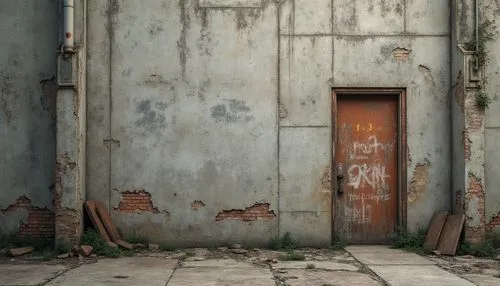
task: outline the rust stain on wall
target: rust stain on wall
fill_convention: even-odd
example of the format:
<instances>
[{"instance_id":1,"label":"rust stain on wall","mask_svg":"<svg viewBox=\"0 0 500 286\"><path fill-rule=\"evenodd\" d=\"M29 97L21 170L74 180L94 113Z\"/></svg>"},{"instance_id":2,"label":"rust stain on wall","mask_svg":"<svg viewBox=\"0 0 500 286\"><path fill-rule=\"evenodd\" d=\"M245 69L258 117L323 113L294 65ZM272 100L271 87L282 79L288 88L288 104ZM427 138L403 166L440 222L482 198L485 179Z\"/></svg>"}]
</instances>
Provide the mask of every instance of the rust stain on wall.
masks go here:
<instances>
[{"instance_id":1,"label":"rust stain on wall","mask_svg":"<svg viewBox=\"0 0 500 286\"><path fill-rule=\"evenodd\" d=\"M252 206L245 208L244 210L240 209L222 210L224 211L219 212L215 218L216 221L231 220L238 220L246 222L253 221L261 219L268 219L266 220L272 219L277 217L273 210L269 210L271 204L267 203L257 203Z\"/></svg>"},{"instance_id":2,"label":"rust stain on wall","mask_svg":"<svg viewBox=\"0 0 500 286\"><path fill-rule=\"evenodd\" d=\"M410 54L411 54L411 50L409 50L405 48L398 47L392 50L392 54L394 58L395 59L399 61L403 61L408 59Z\"/></svg>"},{"instance_id":3,"label":"rust stain on wall","mask_svg":"<svg viewBox=\"0 0 500 286\"><path fill-rule=\"evenodd\" d=\"M143 190L136 190L132 191L127 191L121 192L122 198L118 206L113 210L128 213L136 213L145 212L156 213L154 214L160 213L159 209L153 205L151 194Z\"/></svg>"},{"instance_id":4,"label":"rust stain on wall","mask_svg":"<svg viewBox=\"0 0 500 286\"><path fill-rule=\"evenodd\" d=\"M25 209L28 213L28 218L24 221L19 222L20 225L18 235L22 237L27 236L34 238L54 238L54 232L55 218L54 213L47 208L43 208L35 207L31 204L31 200L23 195L16 200L16 202L10 205L5 209L0 210L4 214L8 214L16 211L20 209Z\"/></svg>"},{"instance_id":5,"label":"rust stain on wall","mask_svg":"<svg viewBox=\"0 0 500 286\"><path fill-rule=\"evenodd\" d=\"M429 176L429 171L430 163L427 159L422 163L417 164L414 170L412 179L410 183L408 194L408 202L412 203L413 202L417 201L419 197L423 195L427 191L427 187Z\"/></svg>"},{"instance_id":6,"label":"rust stain on wall","mask_svg":"<svg viewBox=\"0 0 500 286\"><path fill-rule=\"evenodd\" d=\"M194 201L191 205L192 209L196 211L204 207L205 207L205 205L202 201L198 200Z\"/></svg>"}]
</instances>

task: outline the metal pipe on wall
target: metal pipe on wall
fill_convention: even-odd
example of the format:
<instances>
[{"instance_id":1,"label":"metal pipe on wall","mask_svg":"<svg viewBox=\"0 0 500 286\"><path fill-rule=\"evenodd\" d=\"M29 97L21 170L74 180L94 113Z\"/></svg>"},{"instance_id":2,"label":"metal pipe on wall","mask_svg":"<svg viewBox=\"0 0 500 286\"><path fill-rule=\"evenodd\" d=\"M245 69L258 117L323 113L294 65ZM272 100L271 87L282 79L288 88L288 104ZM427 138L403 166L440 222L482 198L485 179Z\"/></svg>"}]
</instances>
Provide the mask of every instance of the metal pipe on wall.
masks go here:
<instances>
[{"instance_id":1,"label":"metal pipe on wall","mask_svg":"<svg viewBox=\"0 0 500 286\"><path fill-rule=\"evenodd\" d=\"M64 0L63 5L63 35L64 39L63 46L63 50L66 52L72 52L74 49L74 0Z\"/></svg>"}]
</instances>

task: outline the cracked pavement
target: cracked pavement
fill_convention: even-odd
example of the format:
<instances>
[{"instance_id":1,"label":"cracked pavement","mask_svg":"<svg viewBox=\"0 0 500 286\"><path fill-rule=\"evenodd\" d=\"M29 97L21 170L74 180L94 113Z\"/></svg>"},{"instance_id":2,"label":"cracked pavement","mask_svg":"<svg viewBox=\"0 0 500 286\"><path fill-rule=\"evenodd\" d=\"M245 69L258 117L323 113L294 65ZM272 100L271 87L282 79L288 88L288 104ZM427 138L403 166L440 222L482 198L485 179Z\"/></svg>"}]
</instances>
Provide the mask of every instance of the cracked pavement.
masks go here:
<instances>
[{"instance_id":1,"label":"cracked pavement","mask_svg":"<svg viewBox=\"0 0 500 286\"><path fill-rule=\"evenodd\" d=\"M30 257L0 261L0 285L73 285L152 285L165 286L204 285L208 286L243 285L260 285L264 286L283 285L310 285L319 286L340 285L454 285L458 286L479 285L483 286L500 285L500 263L494 260L480 259L472 257L449 257L423 256L382 246L349 246L345 250L337 251L326 249L300 249L295 251L304 255L305 261L281 261L280 256L286 252L256 249L251 250L222 248L214 249L189 249L167 252L156 252L144 251L136 253L132 256L114 259L106 258L79 258L58 259L42 262Z\"/></svg>"}]
</instances>

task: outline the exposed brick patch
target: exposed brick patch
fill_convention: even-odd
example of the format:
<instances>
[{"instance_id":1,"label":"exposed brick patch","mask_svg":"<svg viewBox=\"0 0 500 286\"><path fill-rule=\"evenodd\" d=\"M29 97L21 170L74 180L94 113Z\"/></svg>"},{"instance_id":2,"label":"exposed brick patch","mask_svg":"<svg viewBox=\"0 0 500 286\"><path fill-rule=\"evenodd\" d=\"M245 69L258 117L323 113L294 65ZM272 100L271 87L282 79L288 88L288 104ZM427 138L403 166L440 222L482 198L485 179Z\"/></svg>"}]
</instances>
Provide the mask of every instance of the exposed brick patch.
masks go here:
<instances>
[{"instance_id":1,"label":"exposed brick patch","mask_svg":"<svg viewBox=\"0 0 500 286\"><path fill-rule=\"evenodd\" d=\"M81 213L75 209L63 208L58 208L56 212L55 221L56 221L55 225L56 241L58 243L63 241L71 245L78 245L80 240L82 229Z\"/></svg>"},{"instance_id":2,"label":"exposed brick patch","mask_svg":"<svg viewBox=\"0 0 500 286\"><path fill-rule=\"evenodd\" d=\"M468 106L468 111L466 117L466 125L468 130L471 131L479 130L483 126L484 118L485 117L484 110L480 109L475 103L475 101L474 100L474 104L470 106Z\"/></svg>"},{"instance_id":3,"label":"exposed brick patch","mask_svg":"<svg viewBox=\"0 0 500 286\"><path fill-rule=\"evenodd\" d=\"M399 61L403 61L408 59L411 52L412 51L405 48L397 47L392 52L393 58Z\"/></svg>"},{"instance_id":4,"label":"exposed brick patch","mask_svg":"<svg viewBox=\"0 0 500 286\"><path fill-rule=\"evenodd\" d=\"M464 112L465 108L464 109L465 103L465 95L464 82L464 78L462 72L460 71L458 76L456 80L456 83L454 87L454 92L455 98L459 107L462 112Z\"/></svg>"},{"instance_id":5,"label":"exposed brick patch","mask_svg":"<svg viewBox=\"0 0 500 286\"><path fill-rule=\"evenodd\" d=\"M469 139L467 130L465 130L462 132L462 136L464 151L464 156L465 160L469 161L470 160L471 152L470 147L472 143L473 142Z\"/></svg>"},{"instance_id":6,"label":"exposed brick patch","mask_svg":"<svg viewBox=\"0 0 500 286\"><path fill-rule=\"evenodd\" d=\"M55 223L55 217L53 212L46 208L35 207L31 205L31 200L24 196L20 196L15 203L0 211L6 214L15 211L19 209L24 209L28 211L28 217L26 221L21 221L19 229L19 236L28 236L36 239L45 238L53 238L55 231L54 227Z\"/></svg>"},{"instance_id":7,"label":"exposed brick patch","mask_svg":"<svg viewBox=\"0 0 500 286\"><path fill-rule=\"evenodd\" d=\"M201 201L198 200L194 201L191 205L192 209L197 211L198 210L201 208L205 207L205 204Z\"/></svg>"},{"instance_id":8,"label":"exposed brick patch","mask_svg":"<svg viewBox=\"0 0 500 286\"><path fill-rule=\"evenodd\" d=\"M467 192L465 196L466 219L465 232L465 239L471 243L480 243L484 241L485 235L485 199L483 187L479 178L477 178L474 174L470 173L468 175L468 185ZM473 202L476 208L477 209L469 209Z\"/></svg>"},{"instance_id":9,"label":"exposed brick patch","mask_svg":"<svg viewBox=\"0 0 500 286\"><path fill-rule=\"evenodd\" d=\"M408 193L408 202L413 202L417 201L420 196L424 194L427 190L427 186L429 177L429 172L430 162L426 159L424 162L417 164L414 170L412 179L411 179L409 188Z\"/></svg>"},{"instance_id":10,"label":"exposed brick patch","mask_svg":"<svg viewBox=\"0 0 500 286\"><path fill-rule=\"evenodd\" d=\"M269 203L257 203L252 206L245 208L245 210L238 209L224 210L218 213L215 219L216 221L231 220L238 220L246 222L250 221L254 221L260 219L268 219L266 220L272 219L277 217L273 210L269 211L270 205Z\"/></svg>"},{"instance_id":11,"label":"exposed brick patch","mask_svg":"<svg viewBox=\"0 0 500 286\"><path fill-rule=\"evenodd\" d=\"M132 191L127 191L121 192L122 198L117 208L113 210L127 213L150 212L155 214L160 212L157 207L154 207L151 196L152 195L144 190L136 190Z\"/></svg>"},{"instance_id":12,"label":"exposed brick patch","mask_svg":"<svg viewBox=\"0 0 500 286\"><path fill-rule=\"evenodd\" d=\"M487 232L491 232L500 225L500 211L498 214L494 216L486 226L486 230Z\"/></svg>"},{"instance_id":13,"label":"exposed brick patch","mask_svg":"<svg viewBox=\"0 0 500 286\"><path fill-rule=\"evenodd\" d=\"M463 213L463 209L462 192L460 191L456 191L455 198L455 214L461 214Z\"/></svg>"}]
</instances>

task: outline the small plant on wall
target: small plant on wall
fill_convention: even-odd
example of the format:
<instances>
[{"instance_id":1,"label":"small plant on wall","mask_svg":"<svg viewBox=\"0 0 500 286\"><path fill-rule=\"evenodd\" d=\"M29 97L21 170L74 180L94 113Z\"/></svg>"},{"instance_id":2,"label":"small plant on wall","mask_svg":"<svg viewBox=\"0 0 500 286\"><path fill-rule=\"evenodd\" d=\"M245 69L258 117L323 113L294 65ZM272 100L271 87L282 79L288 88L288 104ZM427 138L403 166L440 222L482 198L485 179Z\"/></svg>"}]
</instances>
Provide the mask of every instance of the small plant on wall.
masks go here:
<instances>
[{"instance_id":1,"label":"small plant on wall","mask_svg":"<svg viewBox=\"0 0 500 286\"><path fill-rule=\"evenodd\" d=\"M487 20L479 25L477 33L478 33L477 37L465 43L464 48L469 51L475 51L476 53L477 68L483 69L487 63L489 59L488 54L489 52L486 45L488 41L493 40L496 34L495 31L496 27L495 25L495 21ZM492 100L485 90L485 86L487 82L487 76L483 73L480 84L481 91L477 93L476 98L476 105L481 108L484 109L488 108Z\"/></svg>"}]
</instances>

